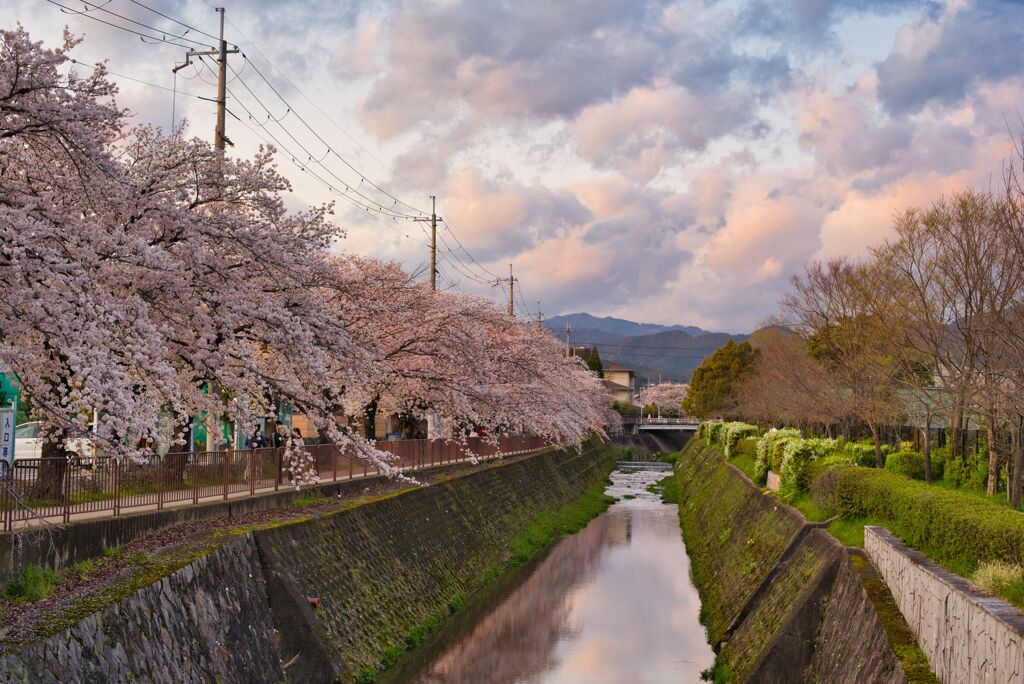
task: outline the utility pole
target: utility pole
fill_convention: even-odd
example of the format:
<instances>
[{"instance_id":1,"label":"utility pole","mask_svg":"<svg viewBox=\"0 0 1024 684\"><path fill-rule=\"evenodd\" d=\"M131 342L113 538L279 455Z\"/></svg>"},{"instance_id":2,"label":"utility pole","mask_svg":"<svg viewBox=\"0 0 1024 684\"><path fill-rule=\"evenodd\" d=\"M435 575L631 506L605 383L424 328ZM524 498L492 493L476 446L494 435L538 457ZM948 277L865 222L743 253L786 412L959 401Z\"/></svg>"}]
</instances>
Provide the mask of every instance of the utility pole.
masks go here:
<instances>
[{"instance_id":1,"label":"utility pole","mask_svg":"<svg viewBox=\"0 0 1024 684\"><path fill-rule=\"evenodd\" d=\"M514 317L514 284L516 279L513 275L513 265L509 263L509 274L508 281L509 285L508 314L510 317ZM500 278L492 284L492 288L503 283L505 279Z\"/></svg>"},{"instance_id":2,"label":"utility pole","mask_svg":"<svg viewBox=\"0 0 1024 684\"><path fill-rule=\"evenodd\" d=\"M236 54L240 52L238 48L228 49L224 36L225 8L219 7L214 10L220 14L220 36L218 49L206 51L187 50L183 64L177 65L171 71L176 73L181 69L192 64L192 57L215 56L219 66L218 70L217 113L214 144L215 149L223 151L226 143L232 144L226 135L226 100L227 54Z\"/></svg>"},{"instance_id":3,"label":"utility pole","mask_svg":"<svg viewBox=\"0 0 1024 684\"><path fill-rule=\"evenodd\" d=\"M574 356L574 350L571 343L571 336L574 331L570 326L569 322L567 320L566 323L565 333L566 339L566 356Z\"/></svg>"},{"instance_id":4,"label":"utility pole","mask_svg":"<svg viewBox=\"0 0 1024 684\"><path fill-rule=\"evenodd\" d=\"M540 304L540 300L538 298L537 303L537 310L536 319L538 330L543 330L543 314L541 310Z\"/></svg>"},{"instance_id":5,"label":"utility pole","mask_svg":"<svg viewBox=\"0 0 1024 684\"><path fill-rule=\"evenodd\" d=\"M438 216L436 214L436 196L431 195L432 209L431 215L429 220L431 225L430 262L430 279L431 289L436 291L436 277L438 272L436 265L437 239L437 232L436 232ZM417 218L413 221L426 221L429 219L423 218Z\"/></svg>"},{"instance_id":6,"label":"utility pole","mask_svg":"<svg viewBox=\"0 0 1024 684\"><path fill-rule=\"evenodd\" d=\"M509 291L508 314L510 317L514 316L514 284L515 280L513 275L512 264L509 264Z\"/></svg>"}]
</instances>

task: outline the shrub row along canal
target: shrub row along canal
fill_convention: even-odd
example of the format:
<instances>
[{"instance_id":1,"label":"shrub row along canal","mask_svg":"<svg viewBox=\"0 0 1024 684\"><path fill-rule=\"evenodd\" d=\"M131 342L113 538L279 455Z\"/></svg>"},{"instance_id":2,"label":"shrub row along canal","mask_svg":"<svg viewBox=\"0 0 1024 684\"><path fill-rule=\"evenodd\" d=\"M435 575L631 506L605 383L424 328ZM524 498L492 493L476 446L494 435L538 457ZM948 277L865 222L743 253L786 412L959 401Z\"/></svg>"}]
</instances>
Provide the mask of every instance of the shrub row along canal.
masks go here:
<instances>
[{"instance_id":1,"label":"shrub row along canal","mask_svg":"<svg viewBox=\"0 0 1024 684\"><path fill-rule=\"evenodd\" d=\"M458 683L495 682L608 683L635 682L649 684L699 680L701 671L712 665L714 654L698 619L701 602L690 578L689 563L679 529L677 505L662 503L655 484L666 475L665 471L614 471L606 493L620 500L576 534L558 541L543 557L503 578L470 599L470 603L426 643L397 665L384 679L389 682Z\"/></svg>"}]
</instances>

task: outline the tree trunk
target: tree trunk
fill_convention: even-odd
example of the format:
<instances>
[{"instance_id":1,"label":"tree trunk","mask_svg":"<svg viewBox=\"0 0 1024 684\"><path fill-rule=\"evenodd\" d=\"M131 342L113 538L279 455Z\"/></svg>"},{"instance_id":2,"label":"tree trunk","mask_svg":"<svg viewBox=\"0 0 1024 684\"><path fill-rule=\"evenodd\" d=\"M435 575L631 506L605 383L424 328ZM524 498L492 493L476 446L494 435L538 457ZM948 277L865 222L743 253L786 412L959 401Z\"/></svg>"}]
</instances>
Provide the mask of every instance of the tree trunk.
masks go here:
<instances>
[{"instance_id":1,"label":"tree trunk","mask_svg":"<svg viewBox=\"0 0 1024 684\"><path fill-rule=\"evenodd\" d=\"M1021 443L1024 438L1024 416L1017 416L1016 424L1012 434L1013 446L1013 451L1012 460L1013 466L1009 489L1011 503L1014 509L1021 510L1022 470L1024 467L1024 444Z\"/></svg>"},{"instance_id":2,"label":"tree trunk","mask_svg":"<svg viewBox=\"0 0 1024 684\"><path fill-rule=\"evenodd\" d=\"M925 482L928 484L932 483L931 455L930 456L931 446L930 433L931 413L926 414L926 423L922 437L922 446Z\"/></svg>"},{"instance_id":3,"label":"tree trunk","mask_svg":"<svg viewBox=\"0 0 1024 684\"><path fill-rule=\"evenodd\" d=\"M999 469L1000 462L993 419L989 418L986 422L986 430L988 445L988 475L986 487L986 494L993 495L997 492Z\"/></svg>"},{"instance_id":4,"label":"tree trunk","mask_svg":"<svg viewBox=\"0 0 1024 684\"><path fill-rule=\"evenodd\" d=\"M958 401L955 402L948 427L951 431L950 437L951 441L950 446L950 460L954 460L963 456L963 450L960 442L963 413Z\"/></svg>"},{"instance_id":5,"label":"tree trunk","mask_svg":"<svg viewBox=\"0 0 1024 684\"><path fill-rule=\"evenodd\" d=\"M876 459L876 468L880 469L884 467L881 450L880 433L878 425L872 421L869 425L873 440Z\"/></svg>"},{"instance_id":6,"label":"tree trunk","mask_svg":"<svg viewBox=\"0 0 1024 684\"><path fill-rule=\"evenodd\" d=\"M364 438L371 440L375 439L376 433L376 418L378 406L378 397L376 397L364 407L363 416L363 420Z\"/></svg>"},{"instance_id":7,"label":"tree trunk","mask_svg":"<svg viewBox=\"0 0 1024 684\"><path fill-rule=\"evenodd\" d=\"M68 463L63 445L63 437L58 437L51 441L44 442L41 454L42 458L37 473L37 479L33 498L48 500L63 500L64 486Z\"/></svg>"}]
</instances>

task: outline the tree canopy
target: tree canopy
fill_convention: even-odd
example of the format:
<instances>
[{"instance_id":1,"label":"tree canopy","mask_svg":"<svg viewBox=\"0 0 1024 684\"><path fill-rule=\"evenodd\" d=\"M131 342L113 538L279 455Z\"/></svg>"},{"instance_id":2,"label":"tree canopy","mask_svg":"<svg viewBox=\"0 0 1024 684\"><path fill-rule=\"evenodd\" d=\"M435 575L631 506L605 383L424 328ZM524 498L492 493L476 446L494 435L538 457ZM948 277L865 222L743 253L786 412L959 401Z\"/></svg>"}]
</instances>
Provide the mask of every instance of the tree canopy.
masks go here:
<instances>
[{"instance_id":1,"label":"tree canopy","mask_svg":"<svg viewBox=\"0 0 1024 684\"><path fill-rule=\"evenodd\" d=\"M692 376L683 406L686 414L700 418L728 414L738 403L737 389L745 378L752 372L758 351L748 342L736 343L730 340L701 363Z\"/></svg>"}]
</instances>

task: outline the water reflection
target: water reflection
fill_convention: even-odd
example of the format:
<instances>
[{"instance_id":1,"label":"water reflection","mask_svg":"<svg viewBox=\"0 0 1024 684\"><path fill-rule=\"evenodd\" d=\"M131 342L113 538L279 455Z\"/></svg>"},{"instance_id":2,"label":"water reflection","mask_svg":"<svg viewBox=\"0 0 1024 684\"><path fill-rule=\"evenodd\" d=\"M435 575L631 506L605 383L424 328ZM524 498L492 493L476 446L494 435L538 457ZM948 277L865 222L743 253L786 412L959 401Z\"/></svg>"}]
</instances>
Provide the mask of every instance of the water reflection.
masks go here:
<instances>
[{"instance_id":1,"label":"water reflection","mask_svg":"<svg viewBox=\"0 0 1024 684\"><path fill-rule=\"evenodd\" d=\"M615 496L633 495L637 498L618 502L579 533L556 544L546 556L495 597L484 597L489 605L477 607L476 613L444 629L421 653L417 663L408 662L388 680L430 683L526 682L608 684L698 681L700 671L710 665L714 657L698 619L699 599L689 577L689 566L679 531L675 505L665 505L644 489L665 473L614 473L609 493Z\"/></svg>"}]
</instances>

